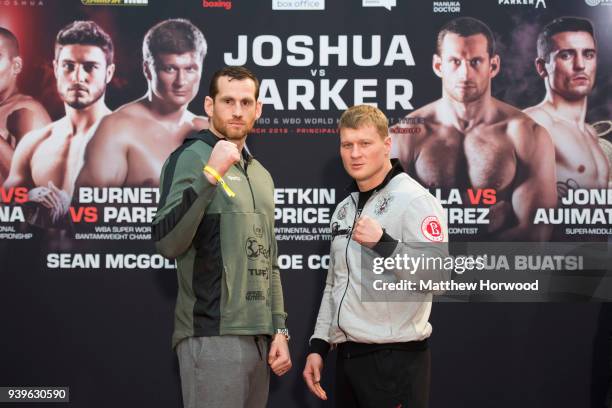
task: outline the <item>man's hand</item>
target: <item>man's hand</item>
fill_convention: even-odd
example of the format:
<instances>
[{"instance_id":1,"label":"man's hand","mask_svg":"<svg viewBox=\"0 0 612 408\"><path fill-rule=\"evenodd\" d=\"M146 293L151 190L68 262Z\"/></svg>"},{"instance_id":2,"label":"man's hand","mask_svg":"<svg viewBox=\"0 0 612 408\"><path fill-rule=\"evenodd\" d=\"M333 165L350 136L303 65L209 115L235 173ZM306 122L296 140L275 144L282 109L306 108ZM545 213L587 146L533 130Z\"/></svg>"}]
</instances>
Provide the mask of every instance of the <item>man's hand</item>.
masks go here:
<instances>
[{"instance_id":1,"label":"man's hand","mask_svg":"<svg viewBox=\"0 0 612 408\"><path fill-rule=\"evenodd\" d=\"M232 165L240 160L240 153L237 147L234 143L224 140L220 140L214 146L207 164L209 166L218 172L220 176L224 175ZM203 172L212 185L217 183L216 179L209 174L205 172Z\"/></svg>"},{"instance_id":2,"label":"man's hand","mask_svg":"<svg viewBox=\"0 0 612 408\"><path fill-rule=\"evenodd\" d=\"M287 373L292 366L287 340L284 334L276 334L271 344L270 351L268 357L268 363L273 372L278 376L281 376Z\"/></svg>"},{"instance_id":3,"label":"man's hand","mask_svg":"<svg viewBox=\"0 0 612 408\"><path fill-rule=\"evenodd\" d=\"M352 235L352 239L358 243L365 246L372 248L381 238L383 234L383 230L380 224L375 220L369 217L364 215L359 218L355 224Z\"/></svg>"},{"instance_id":4,"label":"man's hand","mask_svg":"<svg viewBox=\"0 0 612 408\"><path fill-rule=\"evenodd\" d=\"M71 198L68 193L56 187L52 181L49 180L48 187L37 187L29 191L28 194L29 201L39 203L50 210L50 214L52 222L56 222L68 212L70 206Z\"/></svg>"},{"instance_id":5,"label":"man's hand","mask_svg":"<svg viewBox=\"0 0 612 408\"><path fill-rule=\"evenodd\" d=\"M327 396L320 384L321 377L321 373L324 365L322 357L317 353L310 353L307 357L306 364L303 373L303 377L310 391L317 397L323 400L327 400Z\"/></svg>"}]
</instances>

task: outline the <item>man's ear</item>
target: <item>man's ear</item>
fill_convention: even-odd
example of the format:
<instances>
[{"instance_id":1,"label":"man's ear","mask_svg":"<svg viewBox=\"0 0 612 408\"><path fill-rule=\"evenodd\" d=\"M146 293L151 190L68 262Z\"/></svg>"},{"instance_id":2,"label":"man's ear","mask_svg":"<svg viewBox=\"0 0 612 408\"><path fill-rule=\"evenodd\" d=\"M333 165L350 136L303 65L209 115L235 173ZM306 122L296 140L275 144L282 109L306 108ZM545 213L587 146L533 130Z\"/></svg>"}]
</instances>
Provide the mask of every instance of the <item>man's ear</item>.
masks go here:
<instances>
[{"instance_id":1,"label":"man's ear","mask_svg":"<svg viewBox=\"0 0 612 408\"><path fill-rule=\"evenodd\" d=\"M390 154L392 146L392 140L391 136L387 136L384 140L385 150L385 155L388 159L390 156Z\"/></svg>"},{"instance_id":2,"label":"man's ear","mask_svg":"<svg viewBox=\"0 0 612 408\"><path fill-rule=\"evenodd\" d=\"M106 72L107 76L106 83L109 84L113 78L116 67L115 64L109 64L111 65L107 66Z\"/></svg>"},{"instance_id":3,"label":"man's ear","mask_svg":"<svg viewBox=\"0 0 612 408\"><path fill-rule=\"evenodd\" d=\"M495 54L491 59L490 62L490 77L493 78L500 72L501 65L501 61L499 55Z\"/></svg>"},{"instance_id":4,"label":"man's ear","mask_svg":"<svg viewBox=\"0 0 612 408\"><path fill-rule=\"evenodd\" d=\"M263 106L261 101L258 100L256 103L256 115L255 119L258 120L260 117L262 113Z\"/></svg>"},{"instance_id":5,"label":"man's ear","mask_svg":"<svg viewBox=\"0 0 612 408\"><path fill-rule=\"evenodd\" d=\"M19 56L17 56L13 58L12 63L12 70L14 75L17 75L21 73L23 68L23 61L21 57Z\"/></svg>"},{"instance_id":6,"label":"man's ear","mask_svg":"<svg viewBox=\"0 0 612 408\"><path fill-rule=\"evenodd\" d=\"M438 77L442 78L442 74L441 69L442 60L440 56L436 54L434 54L432 60L432 67L434 72Z\"/></svg>"},{"instance_id":7,"label":"man's ear","mask_svg":"<svg viewBox=\"0 0 612 408\"><path fill-rule=\"evenodd\" d=\"M535 67L538 74L542 79L546 78L549 74L546 67L546 61L542 58L536 58L534 62Z\"/></svg>"},{"instance_id":8,"label":"man's ear","mask_svg":"<svg viewBox=\"0 0 612 408\"><path fill-rule=\"evenodd\" d=\"M212 118L214 114L214 101L210 96L206 96L204 102L204 109L206 113L209 118Z\"/></svg>"}]
</instances>

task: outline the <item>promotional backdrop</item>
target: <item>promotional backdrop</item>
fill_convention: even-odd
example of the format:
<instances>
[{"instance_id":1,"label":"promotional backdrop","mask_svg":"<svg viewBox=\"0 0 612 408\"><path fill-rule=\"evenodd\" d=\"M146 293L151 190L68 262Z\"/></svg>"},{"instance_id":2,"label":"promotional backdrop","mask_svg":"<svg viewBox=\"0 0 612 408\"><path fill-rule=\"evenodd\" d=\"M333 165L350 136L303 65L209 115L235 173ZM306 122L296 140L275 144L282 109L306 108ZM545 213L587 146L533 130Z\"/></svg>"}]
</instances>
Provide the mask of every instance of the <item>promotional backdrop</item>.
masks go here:
<instances>
[{"instance_id":1,"label":"promotional backdrop","mask_svg":"<svg viewBox=\"0 0 612 408\"><path fill-rule=\"evenodd\" d=\"M466 0L456 1L358 0L174 1L0 0L0 26L16 36L23 65L16 79L25 109L44 110L58 125L45 133L46 120L23 136L13 130L11 99L0 98L0 152L11 169L0 167L0 288L2 332L0 339L0 386L69 386L71 407L178 407L181 401L176 358L170 347L176 286L175 264L154 253L150 225L157 207L159 175L164 158L181 143L176 134L152 131L148 124L117 120L71 139L62 119L67 114L53 67L55 38L59 30L76 20L92 20L112 37L116 70L106 88L105 103L112 111L145 95L148 84L143 68L142 44L145 33L156 23L173 18L188 19L204 33L208 47L197 92L187 107L194 115L205 116L203 105L212 73L225 65L245 65L260 78L263 114L247 141L248 148L275 178L276 232L294 368L287 376L272 379L269 407L332 406L310 396L301 378L309 338L313 330L329 261L330 219L335 205L347 195L348 180L339 157L338 118L347 107L362 103L374 103L388 115L395 149L409 174L430 188L447 209L451 241L607 241L612 229L611 194L596 176L608 170L608 160L588 159L579 175L534 182L532 197L551 189L566 197L566 202L522 211L527 200L516 195L532 167L515 153L484 148L471 152L435 150L424 172L420 154L402 156L403 146L427 131L417 110L442 97L442 82L432 68L437 33L446 22L465 15L484 21L495 35L501 72L492 80L492 96L520 111L538 104L546 97L544 83L535 68L537 34L548 22L566 15L591 19L597 39L597 75L589 95L584 132L603 146L598 152L611 152L603 140L612 141L612 75L612 2L605 0ZM577 407L602 406L608 379L606 341L612 322L608 307L595 303L435 303L432 314L432 407ZM143 170L141 180L110 177L121 164ZM328 359L323 384L333 401L334 353ZM140 145L148 152L143 165L119 147ZM523 211L528 213L526 232L509 238L504 234L520 223ZM448 170L455 153L465 162L442 179L431 175ZM1 62L11 52L0 48L0 88L10 76ZM554 144L564 140L562 130L545 129ZM530 158L554 166L555 154ZM530 229L551 228L534 239ZM534 138L532 130L508 137ZM477 166L482 162L494 163L487 171ZM582 160L580 150L567 160Z\"/></svg>"}]
</instances>

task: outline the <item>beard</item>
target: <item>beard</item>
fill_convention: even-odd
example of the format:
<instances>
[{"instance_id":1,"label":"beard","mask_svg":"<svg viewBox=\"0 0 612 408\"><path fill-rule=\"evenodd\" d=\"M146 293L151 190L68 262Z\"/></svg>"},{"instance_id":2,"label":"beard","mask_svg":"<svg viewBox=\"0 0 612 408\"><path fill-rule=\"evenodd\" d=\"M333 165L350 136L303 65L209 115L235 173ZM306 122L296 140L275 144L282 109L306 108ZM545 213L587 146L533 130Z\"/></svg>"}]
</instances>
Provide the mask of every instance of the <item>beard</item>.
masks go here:
<instances>
[{"instance_id":1,"label":"beard","mask_svg":"<svg viewBox=\"0 0 612 408\"><path fill-rule=\"evenodd\" d=\"M81 110L86 108L94 104L103 97L105 93L106 87L104 86L92 94L88 93L83 96L78 96L76 93L74 97L70 96L72 91L66 91L60 95L64 103L76 110Z\"/></svg>"},{"instance_id":2,"label":"beard","mask_svg":"<svg viewBox=\"0 0 612 408\"><path fill-rule=\"evenodd\" d=\"M221 120L213 116L212 119L213 125L216 130L228 140L241 140L245 138L252 129L254 123L245 123L244 127L238 129L231 127L227 126L227 124Z\"/></svg>"}]
</instances>

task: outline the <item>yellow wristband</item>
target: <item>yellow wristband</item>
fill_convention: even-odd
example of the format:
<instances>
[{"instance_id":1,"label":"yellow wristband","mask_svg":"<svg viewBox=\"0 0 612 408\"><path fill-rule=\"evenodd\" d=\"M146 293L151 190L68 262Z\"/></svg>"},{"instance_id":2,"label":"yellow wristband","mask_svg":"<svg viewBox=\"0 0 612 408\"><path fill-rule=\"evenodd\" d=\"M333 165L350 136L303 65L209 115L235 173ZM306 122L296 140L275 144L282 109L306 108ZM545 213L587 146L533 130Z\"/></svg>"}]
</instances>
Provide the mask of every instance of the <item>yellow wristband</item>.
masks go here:
<instances>
[{"instance_id":1,"label":"yellow wristband","mask_svg":"<svg viewBox=\"0 0 612 408\"><path fill-rule=\"evenodd\" d=\"M206 165L203 170L205 172L209 174L214 178L216 179L218 183L220 183L225 192L228 196L229 197L235 197L236 195L230 188L217 171L213 168L207 165Z\"/></svg>"}]
</instances>

